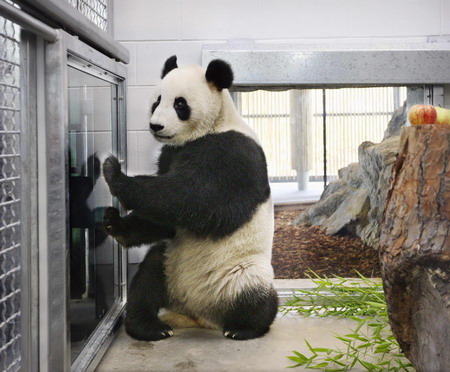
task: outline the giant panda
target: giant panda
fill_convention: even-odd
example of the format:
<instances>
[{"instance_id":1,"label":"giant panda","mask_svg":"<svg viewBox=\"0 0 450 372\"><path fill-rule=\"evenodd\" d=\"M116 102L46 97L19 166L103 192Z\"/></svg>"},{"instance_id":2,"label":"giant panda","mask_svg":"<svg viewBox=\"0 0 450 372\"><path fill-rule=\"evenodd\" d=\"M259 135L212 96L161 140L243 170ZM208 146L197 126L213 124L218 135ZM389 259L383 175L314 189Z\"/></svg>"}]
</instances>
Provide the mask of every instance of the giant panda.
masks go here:
<instances>
[{"instance_id":1,"label":"giant panda","mask_svg":"<svg viewBox=\"0 0 450 372\"><path fill-rule=\"evenodd\" d=\"M122 173L118 160L111 155L103 164L103 172L112 194L117 197L124 208L133 212L121 218L118 211L111 207L105 212L104 222L105 230L126 248L153 243L129 287L125 327L128 334L135 339L153 341L163 339L173 335L172 327L184 327L197 326L220 329L225 337L236 340L246 340L260 337L267 333L277 313L278 301L273 285L273 269L271 265L271 252L274 228L273 206L270 193L265 156L255 134L236 111L228 90L233 80L233 73L229 64L221 60L212 60L206 68L196 65L178 67L176 56L172 56L165 62L156 100L152 103L149 129L155 139L164 144L159 158L157 175L129 177ZM162 307L170 312L159 316Z\"/></svg>"}]
</instances>

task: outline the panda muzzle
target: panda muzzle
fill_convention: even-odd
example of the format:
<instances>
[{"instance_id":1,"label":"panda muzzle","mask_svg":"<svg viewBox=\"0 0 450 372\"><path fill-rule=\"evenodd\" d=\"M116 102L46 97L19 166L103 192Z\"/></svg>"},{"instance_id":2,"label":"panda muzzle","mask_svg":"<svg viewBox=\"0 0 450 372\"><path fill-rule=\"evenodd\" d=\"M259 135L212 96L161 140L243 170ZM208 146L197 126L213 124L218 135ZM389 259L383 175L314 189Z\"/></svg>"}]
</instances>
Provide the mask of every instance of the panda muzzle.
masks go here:
<instances>
[{"instance_id":1,"label":"panda muzzle","mask_svg":"<svg viewBox=\"0 0 450 372\"><path fill-rule=\"evenodd\" d=\"M164 127L163 125L150 123L149 126L150 124L150 128L153 132L157 133L156 132L160 131L165 128Z\"/></svg>"}]
</instances>

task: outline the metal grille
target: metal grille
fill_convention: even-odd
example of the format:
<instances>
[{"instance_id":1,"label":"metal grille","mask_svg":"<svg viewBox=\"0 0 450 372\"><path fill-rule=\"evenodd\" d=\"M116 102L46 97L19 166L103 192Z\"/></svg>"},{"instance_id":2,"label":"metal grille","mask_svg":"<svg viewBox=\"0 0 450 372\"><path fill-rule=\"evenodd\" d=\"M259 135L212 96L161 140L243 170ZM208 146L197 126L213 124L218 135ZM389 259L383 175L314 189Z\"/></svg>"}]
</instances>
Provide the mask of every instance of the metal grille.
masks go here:
<instances>
[{"instance_id":1,"label":"metal grille","mask_svg":"<svg viewBox=\"0 0 450 372\"><path fill-rule=\"evenodd\" d=\"M108 21L108 0L66 0L86 17L96 25L103 31L107 31Z\"/></svg>"},{"instance_id":2,"label":"metal grille","mask_svg":"<svg viewBox=\"0 0 450 372\"><path fill-rule=\"evenodd\" d=\"M21 288L20 277L21 273L20 240L20 103L20 27L0 16L0 371L19 371L21 362L20 297Z\"/></svg>"}]
</instances>

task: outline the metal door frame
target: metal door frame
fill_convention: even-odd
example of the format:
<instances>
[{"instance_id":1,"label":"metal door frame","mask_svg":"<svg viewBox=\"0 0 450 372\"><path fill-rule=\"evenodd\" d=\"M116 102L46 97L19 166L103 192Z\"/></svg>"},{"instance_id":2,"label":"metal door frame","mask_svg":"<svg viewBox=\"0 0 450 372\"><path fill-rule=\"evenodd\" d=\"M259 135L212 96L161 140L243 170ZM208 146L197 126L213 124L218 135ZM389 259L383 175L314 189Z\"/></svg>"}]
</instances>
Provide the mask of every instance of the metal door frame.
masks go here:
<instances>
[{"instance_id":1,"label":"metal door frame","mask_svg":"<svg viewBox=\"0 0 450 372\"><path fill-rule=\"evenodd\" d=\"M125 66L109 58L62 30L58 30L59 35L58 40L52 43L38 42L37 75L37 162L38 166L37 183L38 212L32 217L30 226L36 226L39 254L39 267L38 282L39 302L38 308L39 320L39 371L80 371L93 370L95 362L98 362L109 344L120 320L126 301L126 279L127 255L123 249L119 247L119 298L101 321L80 354L71 365L69 324L68 319L69 284L68 183L68 94L67 67L75 65L80 69L96 77L117 84L118 89L117 112L117 128L116 139L119 159L123 159L126 153L125 91L126 73ZM42 75L39 70L43 71L44 78L41 82L38 76ZM39 50L43 49L42 58L39 58Z\"/></svg>"}]
</instances>

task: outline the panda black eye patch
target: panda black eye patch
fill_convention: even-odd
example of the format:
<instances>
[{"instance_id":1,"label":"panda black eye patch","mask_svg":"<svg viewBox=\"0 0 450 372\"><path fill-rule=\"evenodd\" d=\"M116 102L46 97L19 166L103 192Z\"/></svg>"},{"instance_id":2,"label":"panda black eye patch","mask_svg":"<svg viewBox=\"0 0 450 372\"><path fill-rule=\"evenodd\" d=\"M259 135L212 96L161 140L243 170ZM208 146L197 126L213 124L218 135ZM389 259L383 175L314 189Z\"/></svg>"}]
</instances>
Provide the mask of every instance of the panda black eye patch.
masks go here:
<instances>
[{"instance_id":1,"label":"panda black eye patch","mask_svg":"<svg viewBox=\"0 0 450 372\"><path fill-rule=\"evenodd\" d=\"M154 102L151 108L151 113L153 114L156 109L160 103L161 99L161 96L159 95L156 102Z\"/></svg>"},{"instance_id":2,"label":"panda black eye patch","mask_svg":"<svg viewBox=\"0 0 450 372\"><path fill-rule=\"evenodd\" d=\"M177 97L174 101L174 108L177 114L179 119L184 121L188 120L190 116L191 110L185 98L181 97Z\"/></svg>"}]
</instances>

